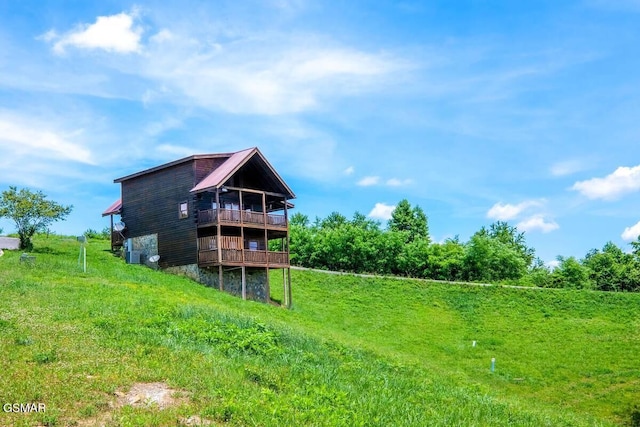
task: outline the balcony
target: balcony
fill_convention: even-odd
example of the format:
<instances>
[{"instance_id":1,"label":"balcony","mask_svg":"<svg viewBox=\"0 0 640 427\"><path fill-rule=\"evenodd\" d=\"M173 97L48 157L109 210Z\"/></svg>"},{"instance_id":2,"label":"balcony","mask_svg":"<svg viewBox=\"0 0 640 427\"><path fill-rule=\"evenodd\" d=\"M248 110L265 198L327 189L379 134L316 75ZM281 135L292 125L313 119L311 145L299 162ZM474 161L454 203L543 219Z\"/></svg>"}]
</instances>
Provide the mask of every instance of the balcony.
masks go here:
<instances>
[{"instance_id":1,"label":"balcony","mask_svg":"<svg viewBox=\"0 0 640 427\"><path fill-rule=\"evenodd\" d=\"M288 252L242 249L243 245L240 237L230 236L222 236L220 241L221 245L218 248L217 239L214 235L211 237L202 237L198 239L199 246L198 259L198 264L203 267L209 266L228 265L234 265L259 266L281 268L289 267ZM220 250L220 261L218 258Z\"/></svg>"},{"instance_id":2,"label":"balcony","mask_svg":"<svg viewBox=\"0 0 640 427\"><path fill-rule=\"evenodd\" d=\"M222 225L241 225L258 228L287 229L287 223L285 215L256 212L247 210L245 211L226 209L209 209L198 211L198 226L210 226L217 225L218 221Z\"/></svg>"}]
</instances>

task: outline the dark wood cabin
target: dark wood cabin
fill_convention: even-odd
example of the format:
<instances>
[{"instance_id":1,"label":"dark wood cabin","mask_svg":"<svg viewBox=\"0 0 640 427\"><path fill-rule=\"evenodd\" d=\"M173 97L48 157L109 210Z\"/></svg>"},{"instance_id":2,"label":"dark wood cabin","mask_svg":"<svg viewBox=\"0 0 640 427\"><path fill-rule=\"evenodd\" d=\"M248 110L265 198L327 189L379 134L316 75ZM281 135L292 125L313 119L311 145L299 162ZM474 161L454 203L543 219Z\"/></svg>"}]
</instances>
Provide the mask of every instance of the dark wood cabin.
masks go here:
<instances>
[{"instance_id":1,"label":"dark wood cabin","mask_svg":"<svg viewBox=\"0 0 640 427\"><path fill-rule=\"evenodd\" d=\"M201 282L241 296L266 302L270 302L269 269L282 269L285 294L283 303L291 305L289 252L288 211L294 206L287 201L295 198L294 194L257 148L232 153L195 155L116 179L115 183L121 184L121 199L108 208L102 215L111 217L112 235L112 249L122 248L128 262L155 264L162 269L187 275ZM113 215L120 215L122 221L114 224Z\"/></svg>"}]
</instances>

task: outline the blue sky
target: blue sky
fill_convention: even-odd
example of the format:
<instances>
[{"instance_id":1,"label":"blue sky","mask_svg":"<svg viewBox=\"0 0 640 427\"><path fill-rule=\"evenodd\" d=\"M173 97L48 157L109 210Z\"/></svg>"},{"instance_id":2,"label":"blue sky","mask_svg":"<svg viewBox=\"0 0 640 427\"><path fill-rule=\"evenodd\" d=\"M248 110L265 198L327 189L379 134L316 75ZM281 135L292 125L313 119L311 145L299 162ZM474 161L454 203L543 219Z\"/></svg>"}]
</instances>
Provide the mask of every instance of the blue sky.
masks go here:
<instances>
[{"instance_id":1,"label":"blue sky","mask_svg":"<svg viewBox=\"0 0 640 427\"><path fill-rule=\"evenodd\" d=\"M75 234L109 225L99 214L120 196L115 178L195 153L229 152L257 145L297 194L296 210L314 218L335 210L351 217L356 210L384 222L393 206L404 197L426 210L433 239L438 242L458 234L463 240L494 220L505 220L521 229L544 262L561 255L583 257L590 248L601 248L608 239L626 249L640 230L640 1L447 1L325 2L309 0L138 2L0 1L0 188L12 185L41 190L58 202L75 205L69 219L52 227L58 233ZM11 223L0 220L5 233L13 230Z\"/></svg>"}]
</instances>

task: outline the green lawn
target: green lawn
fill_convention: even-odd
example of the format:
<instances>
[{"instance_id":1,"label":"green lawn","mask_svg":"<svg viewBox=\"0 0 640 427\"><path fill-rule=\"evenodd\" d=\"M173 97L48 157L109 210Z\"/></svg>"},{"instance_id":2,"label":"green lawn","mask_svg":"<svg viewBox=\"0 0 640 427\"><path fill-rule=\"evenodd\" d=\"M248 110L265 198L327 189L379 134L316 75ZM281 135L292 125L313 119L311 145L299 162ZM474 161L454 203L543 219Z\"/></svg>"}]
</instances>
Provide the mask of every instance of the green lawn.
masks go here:
<instances>
[{"instance_id":1,"label":"green lawn","mask_svg":"<svg viewBox=\"0 0 640 427\"><path fill-rule=\"evenodd\" d=\"M184 279L138 266L126 265L107 251L107 242L89 242L87 274L77 265L78 243L72 238L55 237L35 239L37 261L32 266L18 263L19 253L7 252L0 260L0 403L44 402L47 412L26 415L0 412L0 425L85 425L98 418L113 426L176 425L177 419L198 415L219 425L294 426L400 426L501 425L530 426L633 425L640 417L640 335L640 294L627 294L451 285L392 279L369 279L293 270L293 310L244 301ZM163 381L187 394L186 402L160 411L156 408L112 407L115 390L127 390L133 383ZM276 295L281 274L274 273L271 281ZM491 357L496 359L495 372L490 371Z\"/></svg>"}]
</instances>

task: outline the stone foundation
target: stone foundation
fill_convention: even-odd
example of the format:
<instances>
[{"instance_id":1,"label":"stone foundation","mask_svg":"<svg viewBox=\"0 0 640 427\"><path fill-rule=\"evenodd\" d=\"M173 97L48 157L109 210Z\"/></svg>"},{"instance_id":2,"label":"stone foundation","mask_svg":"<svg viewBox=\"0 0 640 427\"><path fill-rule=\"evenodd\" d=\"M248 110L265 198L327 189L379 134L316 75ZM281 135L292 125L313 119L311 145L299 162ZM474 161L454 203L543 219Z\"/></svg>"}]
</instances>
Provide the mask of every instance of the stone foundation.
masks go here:
<instances>
[{"instance_id":1,"label":"stone foundation","mask_svg":"<svg viewBox=\"0 0 640 427\"><path fill-rule=\"evenodd\" d=\"M252 300L263 302L269 302L269 291L267 285L267 270L264 268L257 268L245 267L246 298ZM220 289L219 278L217 267L210 269L204 269L195 264L179 266L169 267L164 270L170 273L188 277L207 286ZM240 267L232 268L226 267L223 271L223 290L235 296L242 296L242 271Z\"/></svg>"},{"instance_id":2,"label":"stone foundation","mask_svg":"<svg viewBox=\"0 0 640 427\"><path fill-rule=\"evenodd\" d=\"M155 263L148 262L149 257L158 254L158 237L157 233L155 234L145 235L131 238L132 247L125 249L127 250L122 252L124 257L126 251L140 251L142 255L139 263L152 267L156 267Z\"/></svg>"}]
</instances>

